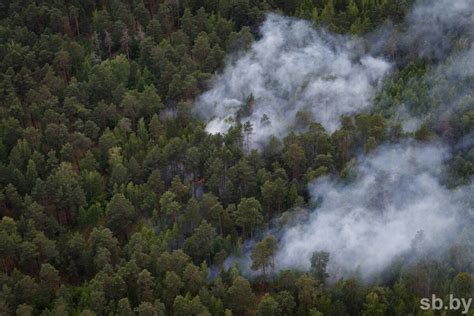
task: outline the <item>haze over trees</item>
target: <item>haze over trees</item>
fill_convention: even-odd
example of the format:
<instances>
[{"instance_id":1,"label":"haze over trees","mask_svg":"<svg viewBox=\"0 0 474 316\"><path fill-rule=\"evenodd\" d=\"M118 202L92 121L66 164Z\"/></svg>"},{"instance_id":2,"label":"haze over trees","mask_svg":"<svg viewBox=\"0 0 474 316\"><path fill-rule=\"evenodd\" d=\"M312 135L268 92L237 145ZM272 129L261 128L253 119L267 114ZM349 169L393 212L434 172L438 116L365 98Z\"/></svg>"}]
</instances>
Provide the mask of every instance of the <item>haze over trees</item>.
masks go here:
<instances>
[{"instance_id":1,"label":"haze over trees","mask_svg":"<svg viewBox=\"0 0 474 316\"><path fill-rule=\"evenodd\" d=\"M397 28L404 20L414 1L387 0L195 1L121 0L25 1L1 1L0 7L0 315L419 315L419 299L428 295L470 297L474 290L474 238L468 230L436 258L422 252L415 261L402 256L374 279L364 280L354 268L353 275L341 277L330 270L332 254L323 248L307 254L306 269L278 269L279 229L308 219L308 210L321 205L307 185L328 176L342 186L352 184L357 177L356 160L386 145L415 141L420 147L432 141L443 143L453 153L440 167L442 185L450 189L471 188L474 172L473 131L474 127L473 74L453 72L447 56L421 54L391 33L378 53L393 61L392 73L377 91L372 108L342 116L338 129L329 132L306 111L296 114L302 128L253 146L255 129L246 119L258 104L252 95L242 96L246 101L225 133L210 134L194 103L230 61L245 53L262 35L259 29L269 12L307 20L311 26L346 36L364 35L383 26ZM459 56L473 44L467 29L451 31L453 56ZM389 203L389 195L376 191L369 203L375 207ZM472 226L472 200L465 200L464 223ZM465 65L472 67L471 55L465 54ZM424 241L420 231L418 243L413 242L413 250ZM273 124L266 115L259 123ZM403 116L416 117L415 124Z\"/></svg>"}]
</instances>

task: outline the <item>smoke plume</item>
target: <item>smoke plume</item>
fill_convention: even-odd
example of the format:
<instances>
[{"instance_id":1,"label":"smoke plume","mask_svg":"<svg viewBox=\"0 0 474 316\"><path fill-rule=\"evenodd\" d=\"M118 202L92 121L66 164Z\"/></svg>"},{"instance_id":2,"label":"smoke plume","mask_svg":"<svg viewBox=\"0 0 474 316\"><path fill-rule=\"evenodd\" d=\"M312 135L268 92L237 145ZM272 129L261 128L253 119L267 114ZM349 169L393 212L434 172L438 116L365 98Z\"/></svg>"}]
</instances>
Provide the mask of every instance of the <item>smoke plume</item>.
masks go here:
<instances>
[{"instance_id":1,"label":"smoke plume","mask_svg":"<svg viewBox=\"0 0 474 316\"><path fill-rule=\"evenodd\" d=\"M350 184L342 184L331 178L321 179L310 186L309 190L314 202L319 205L311 211L308 220L283 228L277 260L281 268L296 268L308 270L312 252L322 250L330 252L329 268L332 276L339 276L358 271L366 278L381 272L398 258L405 256L414 261L422 255L428 253L443 253L463 232L470 231L474 215L474 184L450 190L441 184L444 164L452 156L446 145L427 145L406 142L396 145L382 146L368 156L360 158L355 170L356 178ZM406 104L400 109L394 109L400 116L403 125L413 130L419 127L420 123L428 120L436 127L455 113L459 114L474 109L473 96L474 68L474 2L466 0L418 1L408 15L404 25L394 33L379 30L378 35L383 33L385 44L396 38L395 44L419 58L429 58L434 64L426 74L418 79L427 90L423 104ZM472 133L464 136L454 148L472 146Z\"/></svg>"},{"instance_id":2,"label":"smoke plume","mask_svg":"<svg viewBox=\"0 0 474 316\"><path fill-rule=\"evenodd\" d=\"M282 138L290 132L304 128L304 116L321 123L330 133L338 128L341 115L361 112L373 108L372 99L381 82L396 65L403 65L419 57L433 63L426 74L413 80L421 80L426 88L423 105L415 99L413 104L402 104L403 109L394 107L396 100L387 100L386 104L410 132L416 130L421 122L430 119L432 123L442 125L444 116L473 109L474 53L474 3L470 0L445 0L431 1L421 0L416 2L403 24L392 28L385 26L364 39L345 37L314 29L306 22L270 14L261 28L261 39L255 42L249 51L228 63L222 74L217 76L210 90L199 97L197 109L208 122L207 130L212 133L225 132L238 118L242 122L248 121L253 124L252 143L256 147L272 135ZM297 218L274 234L278 236L279 246L276 260L277 269L290 268L308 270L312 252L324 250L330 253L329 269L332 276L344 276L358 270L365 279L384 270L397 258L406 257L415 260L425 253L443 253L463 231L470 230L474 217L474 188L472 184L451 190L442 185L444 163L452 156L447 148L472 147L472 132L460 136L458 146L445 146L440 143L428 145L408 141L395 145L383 145L367 156L359 158L354 170L355 177L347 184L328 177L317 180L308 188L314 205L305 219ZM362 43L369 44L370 55L364 51ZM241 262L249 265L248 251Z\"/></svg>"},{"instance_id":3,"label":"smoke plume","mask_svg":"<svg viewBox=\"0 0 474 316\"><path fill-rule=\"evenodd\" d=\"M379 147L377 151L361 160L357 166L355 180L349 184L341 184L330 178L324 178L311 185L310 190L313 200L320 205L311 213L308 221L286 228L280 240L280 246L276 261L280 269L285 268L308 269L310 265L310 258L313 252L324 250L330 253L330 271L332 275L344 275L358 269L364 278L383 270L398 256L408 253L412 257L417 255L417 250L429 251L434 250L441 251L449 244L451 239L462 231L461 221L474 214L467 214L472 208L474 188L472 185L452 191L447 189L440 184L443 162L450 156L444 147L414 143Z\"/></svg>"},{"instance_id":4,"label":"smoke plume","mask_svg":"<svg viewBox=\"0 0 474 316\"><path fill-rule=\"evenodd\" d=\"M224 133L238 120L252 123L251 142L254 148L267 141L269 135L284 137L291 131L298 131L305 127L305 122L309 120L320 122L330 133L339 128L340 115L357 113L372 108L372 98L382 80L391 70L391 64L404 63L415 58L426 58L442 64L419 80L429 81L431 85L441 81L432 91L442 91L453 77L447 78L446 74L459 74L472 77L473 57L471 43L474 38L474 3L469 0L440 0L434 1L418 0L408 14L403 24L395 28L386 25L363 38L350 37L332 34L322 29L316 29L308 22L272 14L268 15L260 30L261 38L253 44L249 51L236 59L230 58L223 72L216 77L212 84L211 89L199 97L196 107L197 112L208 122L207 131L211 133ZM407 105L395 110L401 117L405 131L414 131L428 117L427 113L415 117ZM362 43L368 44L371 54L366 53ZM444 106L431 115L440 115ZM453 101L445 102L452 109ZM444 98L449 94L441 93Z\"/></svg>"},{"instance_id":5,"label":"smoke plume","mask_svg":"<svg viewBox=\"0 0 474 316\"><path fill-rule=\"evenodd\" d=\"M402 125L404 130L408 132L412 132L419 128L423 122L428 123L437 129L442 129L445 122L450 120L453 115L461 116L469 110L474 110L474 92L472 88L474 81L474 45L468 49L459 51L452 54L443 62L433 67L424 75L416 79L422 84L416 86L421 90L425 89L428 91L424 96L422 91L418 92L420 96L411 97L406 98L401 106L388 108L389 112L396 113L396 116Z\"/></svg>"},{"instance_id":6,"label":"smoke plume","mask_svg":"<svg viewBox=\"0 0 474 316\"><path fill-rule=\"evenodd\" d=\"M401 35L401 44L405 49L416 53L418 57L442 60L449 56L461 38L467 39L474 39L474 3L470 0L439 0L435 1L419 0L408 15L404 24L405 28Z\"/></svg>"},{"instance_id":7,"label":"smoke plume","mask_svg":"<svg viewBox=\"0 0 474 316\"><path fill-rule=\"evenodd\" d=\"M472 84L474 77L474 2L467 0L438 0L434 1L417 0L401 25L395 26L387 24L368 36L368 40L371 44L371 53L375 55L383 55L394 64L403 66L415 60L423 59L429 63L428 70L425 74L417 78L410 78L415 84L417 96L413 100L407 92L408 100L402 100L404 103L397 107L392 107L389 112L398 116L399 120L405 131L412 132L419 128L422 123L427 121L435 125L444 124L443 120L449 120L449 116L454 113L458 113L474 106L472 101L473 97ZM425 89L429 90L427 95L422 95Z\"/></svg>"},{"instance_id":8,"label":"smoke plume","mask_svg":"<svg viewBox=\"0 0 474 316\"><path fill-rule=\"evenodd\" d=\"M237 116L243 122L249 122L253 125L252 144L263 143L270 135L283 137L300 127L298 123L305 120L304 116L321 123L327 130L332 131L338 128L341 115L359 112L369 106L376 87L390 68L390 64L384 60L364 54L358 39L334 35L322 30L315 30L308 22L289 18L270 13L260 30L261 36L243 56L227 64L223 72L215 78L211 89L199 98L197 108L208 122L207 129L210 133L225 133Z\"/></svg>"}]
</instances>

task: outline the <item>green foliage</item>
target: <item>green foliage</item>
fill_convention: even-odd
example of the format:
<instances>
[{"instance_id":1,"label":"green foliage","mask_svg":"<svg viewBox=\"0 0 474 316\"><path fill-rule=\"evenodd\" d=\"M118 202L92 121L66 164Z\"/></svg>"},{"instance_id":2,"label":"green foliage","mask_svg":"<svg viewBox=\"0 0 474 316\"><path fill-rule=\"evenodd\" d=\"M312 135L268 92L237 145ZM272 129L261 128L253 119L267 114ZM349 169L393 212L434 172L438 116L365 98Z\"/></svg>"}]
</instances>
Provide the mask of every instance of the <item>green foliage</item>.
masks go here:
<instances>
[{"instance_id":1,"label":"green foliage","mask_svg":"<svg viewBox=\"0 0 474 316\"><path fill-rule=\"evenodd\" d=\"M253 230L258 226L262 224L263 220L262 212L262 208L258 200L252 197L253 198L242 198L239 204L235 213L235 220L236 224L242 228L244 237L246 232L252 234Z\"/></svg>"},{"instance_id":2,"label":"green foliage","mask_svg":"<svg viewBox=\"0 0 474 316\"><path fill-rule=\"evenodd\" d=\"M321 282L324 283L326 278L330 275L326 272L326 267L329 260L329 253L324 251L313 252L310 262L311 260L311 271L315 278Z\"/></svg>"},{"instance_id":3,"label":"green foliage","mask_svg":"<svg viewBox=\"0 0 474 316\"><path fill-rule=\"evenodd\" d=\"M268 293L263 296L258 306L257 315L262 316L269 316L278 315L279 313L279 305L277 301L269 294Z\"/></svg>"},{"instance_id":4,"label":"green foliage","mask_svg":"<svg viewBox=\"0 0 474 316\"><path fill-rule=\"evenodd\" d=\"M261 242L257 243L251 254L252 263L251 268L254 270L258 270L262 268L263 272L264 277L267 266L274 268L275 262L274 258L276 250L276 240L272 235L265 237Z\"/></svg>"},{"instance_id":5,"label":"green foliage","mask_svg":"<svg viewBox=\"0 0 474 316\"><path fill-rule=\"evenodd\" d=\"M207 89L207 81L223 68L225 56L247 50L258 35L257 29L268 9L302 18L336 32L358 34L369 32L388 19L399 22L412 1L306 0L282 1L215 0L195 1L1 1L0 6L0 138L0 315L268 315L404 315L416 312L419 294L426 286L443 295L450 288L460 297L472 294L472 245L460 240L442 266L428 263L391 274L390 280L379 280L386 288L364 285L356 278L327 283L328 254L320 251L312 256L310 275L294 271L275 271L276 240L269 235L250 250L253 270L265 275L249 281L241 276L237 267L226 269L233 256L246 249L241 245L273 224L276 217L308 204L307 184L325 174L348 182L355 176L353 168L356 156L374 151L381 144L413 137L421 142L440 138L454 146L474 129L473 111L451 112L440 125L428 119L412 132L404 132L395 116L403 105L410 114L422 116L432 107L441 107L465 88L465 84L431 96L428 91L440 78L424 77L433 65L428 61L410 59L380 90L374 111L341 118L342 128L330 133L314 122L305 130L282 139L274 137L259 151L251 150L251 137L255 127L245 121L222 135L210 135L193 111L193 100ZM452 187L472 182L474 155L471 148L458 149L445 172L447 185ZM467 98L466 109L473 102Z\"/></svg>"},{"instance_id":6,"label":"green foliage","mask_svg":"<svg viewBox=\"0 0 474 316\"><path fill-rule=\"evenodd\" d=\"M127 200L123 194L116 193L111 199L106 208L106 216L107 226L118 236L127 238L128 234L129 226L132 222L135 216L135 211L133 205Z\"/></svg>"},{"instance_id":7,"label":"green foliage","mask_svg":"<svg viewBox=\"0 0 474 316\"><path fill-rule=\"evenodd\" d=\"M227 298L229 306L235 314L241 315L247 313L255 307L255 296L253 293L248 280L244 278L239 276L233 282L232 286L228 290L228 296Z\"/></svg>"}]
</instances>

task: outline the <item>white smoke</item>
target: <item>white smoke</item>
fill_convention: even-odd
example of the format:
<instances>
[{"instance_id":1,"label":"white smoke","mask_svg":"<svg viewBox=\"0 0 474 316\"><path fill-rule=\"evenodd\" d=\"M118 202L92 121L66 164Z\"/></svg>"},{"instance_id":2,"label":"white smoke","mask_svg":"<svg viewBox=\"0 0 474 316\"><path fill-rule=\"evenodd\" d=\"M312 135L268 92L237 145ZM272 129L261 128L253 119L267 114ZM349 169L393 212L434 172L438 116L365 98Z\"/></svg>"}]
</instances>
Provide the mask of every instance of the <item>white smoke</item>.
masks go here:
<instances>
[{"instance_id":1,"label":"white smoke","mask_svg":"<svg viewBox=\"0 0 474 316\"><path fill-rule=\"evenodd\" d=\"M474 2L470 0L419 0L415 5L402 27L388 31L386 27L366 38L371 45L372 55L364 53L360 39L330 34L322 30L315 30L306 22L270 14L261 28L261 36L244 55L228 63L222 74L217 76L210 90L199 97L196 110L208 121L207 130L212 133L225 133L239 115L242 123L248 121L253 124L252 142L254 147L266 141L270 134L283 138L291 131L298 131L301 126L298 113L306 113L331 132L338 128L340 115L357 113L371 108L373 95L382 79L391 71L391 63L376 57L379 53L394 59L412 60L416 56L437 62L421 80L429 81L427 94L433 101L422 114L414 118L409 108L393 110L399 113L403 126L411 131L416 130L423 121L433 117L435 122L440 122L444 114L473 108L474 52L472 42L474 31ZM358 270L364 277L373 276L385 269L399 256L418 258L421 252L444 251L453 241L474 219L474 186L470 185L449 190L440 183L442 168L451 153L442 145L407 143L380 147L367 157L360 157L355 169L356 179L346 185L326 177L312 184L308 189L316 206L305 221L297 219L277 233L280 241L276 260L277 269L293 268L308 270L313 251L330 251L329 268L332 276L343 276ZM414 56L399 57L390 55L390 44ZM460 146L472 146L472 132L463 138ZM249 266L249 252L244 250L243 269ZM253 108L246 108L254 102ZM251 95L253 102L248 102Z\"/></svg>"},{"instance_id":2,"label":"white smoke","mask_svg":"<svg viewBox=\"0 0 474 316\"><path fill-rule=\"evenodd\" d=\"M328 178L320 179L309 188L314 200L319 200L320 206L312 212L308 221L285 229L280 241L280 246L276 260L279 269L292 268L308 270L310 263L312 252L324 250L330 252L330 261L329 268L332 276L343 275L359 270L363 277L367 277L383 270L398 256L410 252L410 256L417 256L414 248L419 247L424 251L441 250L448 245L451 238L460 232L462 218L467 221L465 211L472 212L474 187L472 185L451 191L442 186L439 181L443 163L448 156L447 151L442 147L415 143L380 147L376 152L361 160L356 169L356 179L346 186Z\"/></svg>"},{"instance_id":3,"label":"white smoke","mask_svg":"<svg viewBox=\"0 0 474 316\"><path fill-rule=\"evenodd\" d=\"M474 45L467 49L454 53L443 62L432 69L418 80L425 82L429 89L427 94L425 103L429 103L429 108L418 110L416 114L404 105L392 110L396 110L398 118L401 122L404 131L409 132L413 132L419 128L423 122L431 122L435 125L443 124L443 120L449 120L449 117L455 113L462 115L461 113L474 109L474 89L472 88L474 81ZM411 104L410 107L420 108L419 104Z\"/></svg>"},{"instance_id":4,"label":"white smoke","mask_svg":"<svg viewBox=\"0 0 474 316\"><path fill-rule=\"evenodd\" d=\"M322 30L315 30L308 22L284 17L269 13L260 30L261 38L253 44L249 51L235 61L228 63L223 72L215 78L212 88L198 99L197 109L208 122L207 131L211 133L226 133L236 115L240 113L242 123L248 121L253 124L252 144L264 143L271 134L280 138L286 136L290 130L297 128L298 122L298 113L306 113L314 120L321 123L326 129L332 132L339 127L340 115L359 112L369 106L376 87L390 68L390 64L384 60L362 53L359 39L330 34ZM253 96L254 105L252 109L247 109L248 101Z\"/></svg>"},{"instance_id":5,"label":"white smoke","mask_svg":"<svg viewBox=\"0 0 474 316\"><path fill-rule=\"evenodd\" d=\"M456 53L449 57L447 61L441 65L435 68L433 72L428 75L433 85L430 90L430 97L438 104L435 104L432 115L440 115L444 112L452 112L469 109L474 110L474 91L473 87L474 79L474 44L469 49Z\"/></svg>"},{"instance_id":6,"label":"white smoke","mask_svg":"<svg viewBox=\"0 0 474 316\"><path fill-rule=\"evenodd\" d=\"M474 2L470 0L418 0L408 14L403 24L396 28L385 26L362 39L332 34L320 29L314 29L308 22L272 14L268 15L260 30L261 38L253 44L248 52L236 59L229 60L222 74L216 76L210 90L198 98L196 109L207 122L207 131L211 133L224 133L237 121L253 123L251 142L254 148L265 142L271 134L282 139L291 131L298 131L305 126L303 116L320 123L331 133L338 128L341 115L357 113L371 108L373 95L381 81L390 70L391 64L383 59L363 52L362 41L369 46L375 56L382 54L395 59L411 59L418 57L444 62L421 80L436 81L444 70L472 77L473 60L471 43L474 38ZM414 117L403 108L397 109L405 131L415 131L428 116ZM392 56L393 45L401 56ZM446 102L448 107L453 108L452 102ZM441 80L453 80L441 76ZM441 116L439 111L431 115ZM435 87L433 91L442 90ZM456 107L462 103L456 102Z\"/></svg>"},{"instance_id":7,"label":"white smoke","mask_svg":"<svg viewBox=\"0 0 474 316\"><path fill-rule=\"evenodd\" d=\"M371 52L376 55L383 54L392 61L405 63L411 61L415 58L424 58L436 62L443 61L455 51L460 49L474 39L474 2L470 0L417 0L406 16L404 22L395 26L388 21L370 34L366 36L371 45Z\"/></svg>"},{"instance_id":8,"label":"white smoke","mask_svg":"<svg viewBox=\"0 0 474 316\"><path fill-rule=\"evenodd\" d=\"M383 271L397 258L405 255L415 261L421 253L443 253L463 231L472 229L470 224L474 218L474 184L449 190L440 183L443 165L450 157L449 150L441 145L424 145L417 143L403 143L398 145L382 146L369 156L360 158L356 170L357 178L346 186L330 178L321 179L310 186L310 193L314 201L319 201L319 206L312 211L308 220L283 229L277 260L281 268L297 268L307 270L310 265L310 257L314 251L328 251L331 257L329 267L332 276L344 275L357 271L367 278ZM467 0L440 0L436 1L418 1L406 20L405 29L397 34L399 45L404 45L418 57L441 61L419 80L426 82L428 87L429 107L414 118L404 107L398 109L404 128L415 130L424 121L429 120L436 124L442 124L443 118L453 113L473 110L474 50L472 43L474 28L474 2ZM473 135L468 134L460 141L459 146L470 146Z\"/></svg>"},{"instance_id":9,"label":"white smoke","mask_svg":"<svg viewBox=\"0 0 474 316\"><path fill-rule=\"evenodd\" d=\"M456 43L461 38L470 39L474 39L474 2L471 0L419 0L407 16L405 23L407 29L402 33L401 44L406 46L408 50L415 51L418 56L441 60L448 56Z\"/></svg>"},{"instance_id":10,"label":"white smoke","mask_svg":"<svg viewBox=\"0 0 474 316\"><path fill-rule=\"evenodd\" d=\"M429 90L425 96L421 90L421 98L415 97L406 104L402 104L397 107L391 107L390 111L395 112L397 118L400 122L405 132L414 132L424 123L428 122L433 126L439 128L454 114L460 115L474 109L474 90L472 87L474 80L474 46L470 46L472 48L454 53L442 63L434 67L424 75L416 79L426 84Z\"/></svg>"},{"instance_id":11,"label":"white smoke","mask_svg":"<svg viewBox=\"0 0 474 316\"><path fill-rule=\"evenodd\" d=\"M429 64L426 74L409 80L421 83L422 88L417 88L416 93L408 94L408 100L404 99L402 104L397 107L389 107L392 117L396 117L405 132L414 132L424 123L428 122L436 124L441 122L454 112L459 112L469 107L473 108L472 101L473 95L472 84L474 76L474 0L418 0L407 14L404 23L395 27L388 23L367 36L371 46L371 52L376 55L382 54L395 64L405 65L411 61L423 59ZM424 95L423 84L429 89L429 93ZM384 100L390 106L390 100ZM397 100L391 103L399 104Z\"/></svg>"}]
</instances>

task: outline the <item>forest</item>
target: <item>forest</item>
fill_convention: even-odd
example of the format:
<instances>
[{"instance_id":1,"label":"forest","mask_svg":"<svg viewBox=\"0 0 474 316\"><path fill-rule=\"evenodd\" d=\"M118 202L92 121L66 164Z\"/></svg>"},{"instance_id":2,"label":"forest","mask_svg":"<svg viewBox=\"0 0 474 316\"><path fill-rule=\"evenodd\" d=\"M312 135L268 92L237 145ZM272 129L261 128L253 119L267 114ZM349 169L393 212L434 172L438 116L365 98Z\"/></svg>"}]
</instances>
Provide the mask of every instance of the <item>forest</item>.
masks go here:
<instances>
[{"instance_id":1,"label":"forest","mask_svg":"<svg viewBox=\"0 0 474 316\"><path fill-rule=\"evenodd\" d=\"M474 298L474 2L467 0L0 0L0 315L82 315L147 315L370 316L397 315L474 315L474 306L449 310L422 309L419 302L424 298Z\"/></svg>"}]
</instances>

